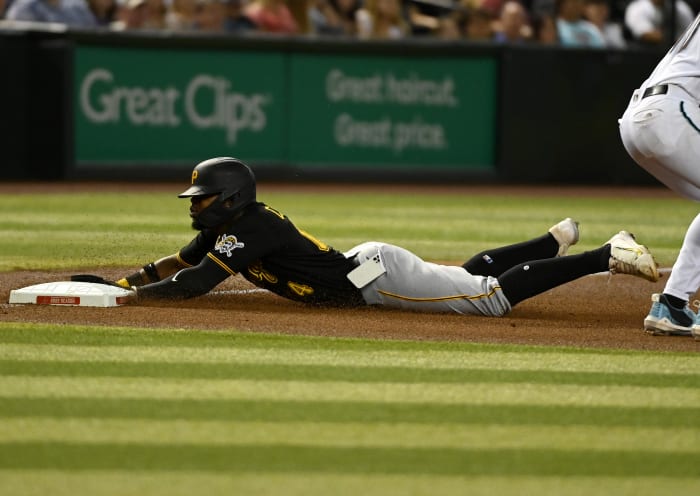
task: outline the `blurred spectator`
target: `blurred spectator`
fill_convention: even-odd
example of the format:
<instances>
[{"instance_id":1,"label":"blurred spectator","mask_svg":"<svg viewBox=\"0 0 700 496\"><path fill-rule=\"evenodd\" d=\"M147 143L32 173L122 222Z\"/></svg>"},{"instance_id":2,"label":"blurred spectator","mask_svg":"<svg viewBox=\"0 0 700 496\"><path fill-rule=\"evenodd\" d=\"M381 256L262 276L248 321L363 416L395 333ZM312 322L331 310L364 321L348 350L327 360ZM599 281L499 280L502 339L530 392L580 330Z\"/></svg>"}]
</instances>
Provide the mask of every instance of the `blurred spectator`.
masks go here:
<instances>
[{"instance_id":1,"label":"blurred spectator","mask_svg":"<svg viewBox=\"0 0 700 496\"><path fill-rule=\"evenodd\" d=\"M98 26L105 27L109 27L116 20L117 8L116 0L87 0L88 5L95 19Z\"/></svg>"},{"instance_id":2,"label":"blurred spectator","mask_svg":"<svg viewBox=\"0 0 700 496\"><path fill-rule=\"evenodd\" d=\"M227 7L223 0L196 0L196 10L194 27L198 32L215 33L222 33L226 31Z\"/></svg>"},{"instance_id":3,"label":"blurred spectator","mask_svg":"<svg viewBox=\"0 0 700 496\"><path fill-rule=\"evenodd\" d=\"M700 13L700 0L685 0L692 12L696 13Z\"/></svg>"},{"instance_id":4,"label":"blurred spectator","mask_svg":"<svg viewBox=\"0 0 700 496\"><path fill-rule=\"evenodd\" d=\"M193 30L195 26L197 6L197 0L171 0L171 5L165 16L165 26L169 29L179 31L186 31Z\"/></svg>"},{"instance_id":5,"label":"blurred spectator","mask_svg":"<svg viewBox=\"0 0 700 496\"><path fill-rule=\"evenodd\" d=\"M421 36L436 36L441 28L441 20L454 10L454 6L452 1L436 0L403 0L403 8L409 23L410 30L412 35Z\"/></svg>"},{"instance_id":6,"label":"blurred spectator","mask_svg":"<svg viewBox=\"0 0 700 496\"><path fill-rule=\"evenodd\" d=\"M226 13L225 30L229 33L242 33L257 30L257 26L244 12L245 0L225 0L226 6Z\"/></svg>"},{"instance_id":7,"label":"blurred spectator","mask_svg":"<svg viewBox=\"0 0 700 496\"><path fill-rule=\"evenodd\" d=\"M502 6L494 38L495 42L516 44L525 42L531 37L532 31L528 21L527 12L521 3L516 0L509 0Z\"/></svg>"},{"instance_id":8,"label":"blurred spectator","mask_svg":"<svg viewBox=\"0 0 700 496\"><path fill-rule=\"evenodd\" d=\"M111 29L118 31L123 31L143 29L145 27L147 18L147 11L145 3L145 0L124 0L126 1L119 6L117 14L117 20L111 25Z\"/></svg>"},{"instance_id":9,"label":"blurred spectator","mask_svg":"<svg viewBox=\"0 0 700 496\"><path fill-rule=\"evenodd\" d=\"M610 19L614 22L620 23L622 26L624 19L624 13L626 8L630 1L631 0L608 0L608 4L610 9Z\"/></svg>"},{"instance_id":10,"label":"blurred spectator","mask_svg":"<svg viewBox=\"0 0 700 496\"><path fill-rule=\"evenodd\" d=\"M473 41L488 41L493 39L494 33L494 17L489 10L481 8L467 8L464 12L462 24L462 34L465 39Z\"/></svg>"},{"instance_id":11,"label":"blurred spectator","mask_svg":"<svg viewBox=\"0 0 700 496\"><path fill-rule=\"evenodd\" d=\"M528 9L529 12L533 19L535 18L539 18L542 16L549 15L555 18L556 12L555 0L532 0Z\"/></svg>"},{"instance_id":12,"label":"blurred spectator","mask_svg":"<svg viewBox=\"0 0 700 496\"><path fill-rule=\"evenodd\" d=\"M164 0L145 0L146 18L144 27L147 29L161 30L166 28L166 16L168 9Z\"/></svg>"},{"instance_id":13,"label":"blurred spectator","mask_svg":"<svg viewBox=\"0 0 700 496\"><path fill-rule=\"evenodd\" d=\"M309 0L286 0L287 6L298 27L297 34L309 34L311 31L311 25L309 19Z\"/></svg>"},{"instance_id":14,"label":"blurred spectator","mask_svg":"<svg viewBox=\"0 0 700 496\"><path fill-rule=\"evenodd\" d=\"M409 24L404 14L400 0L364 0L364 6L357 11L356 17L358 37L362 39L399 39L409 35Z\"/></svg>"},{"instance_id":15,"label":"blurred spectator","mask_svg":"<svg viewBox=\"0 0 700 496\"><path fill-rule=\"evenodd\" d=\"M533 32L532 37L533 42L545 45L555 45L559 44L558 32L554 16L545 12L542 12L534 17L531 24Z\"/></svg>"},{"instance_id":16,"label":"blurred spectator","mask_svg":"<svg viewBox=\"0 0 700 496\"><path fill-rule=\"evenodd\" d=\"M97 27L97 22L85 0L12 0L6 13L5 18L11 21L22 21L46 23L55 23L64 24L72 27L89 28Z\"/></svg>"},{"instance_id":17,"label":"blurred spectator","mask_svg":"<svg viewBox=\"0 0 700 496\"><path fill-rule=\"evenodd\" d=\"M438 15L426 8L423 8L421 4L409 0L403 2L403 9L408 23L410 34L419 36L426 35L431 35L435 33L440 26L440 21Z\"/></svg>"},{"instance_id":18,"label":"blurred spectator","mask_svg":"<svg viewBox=\"0 0 700 496\"><path fill-rule=\"evenodd\" d=\"M243 11L248 18L253 21L259 30L272 33L291 34L295 34L299 32L299 26L284 0L254 0L244 7Z\"/></svg>"},{"instance_id":19,"label":"blurred spectator","mask_svg":"<svg viewBox=\"0 0 700 496\"><path fill-rule=\"evenodd\" d=\"M595 25L584 19L584 0L556 0L555 4L556 8L556 23L559 41L561 45L572 47L588 47L601 48L605 47L605 41L602 34Z\"/></svg>"},{"instance_id":20,"label":"blurred spectator","mask_svg":"<svg viewBox=\"0 0 700 496\"><path fill-rule=\"evenodd\" d=\"M670 42L670 33L666 33L664 5L664 0L634 0L625 8L624 23L634 41L639 43L656 45ZM693 21L694 15L687 3L683 0L675 0L676 10L676 24L674 38L678 37Z\"/></svg>"},{"instance_id":21,"label":"blurred spectator","mask_svg":"<svg viewBox=\"0 0 700 496\"><path fill-rule=\"evenodd\" d=\"M357 28L355 20L357 10L360 8L361 0L311 0L309 7L308 15L311 27L311 32L320 35L336 35L355 36L357 32Z\"/></svg>"},{"instance_id":22,"label":"blurred spectator","mask_svg":"<svg viewBox=\"0 0 700 496\"><path fill-rule=\"evenodd\" d=\"M458 40L462 38L460 20L458 11L454 11L439 18L438 28L435 34L438 39L449 40Z\"/></svg>"},{"instance_id":23,"label":"blurred spectator","mask_svg":"<svg viewBox=\"0 0 700 496\"><path fill-rule=\"evenodd\" d=\"M469 0L470 5L474 7L481 8L487 11L495 18L499 16L505 4L508 0Z\"/></svg>"},{"instance_id":24,"label":"blurred spectator","mask_svg":"<svg viewBox=\"0 0 700 496\"><path fill-rule=\"evenodd\" d=\"M5 17L5 12L8 5L8 0L0 0L0 20L4 19Z\"/></svg>"},{"instance_id":25,"label":"blurred spectator","mask_svg":"<svg viewBox=\"0 0 700 496\"><path fill-rule=\"evenodd\" d=\"M621 23L611 21L610 16L610 6L607 0L586 0L584 10L584 14L585 18L596 26L602 34L607 47L619 48L623 48L627 45L624 36Z\"/></svg>"}]
</instances>

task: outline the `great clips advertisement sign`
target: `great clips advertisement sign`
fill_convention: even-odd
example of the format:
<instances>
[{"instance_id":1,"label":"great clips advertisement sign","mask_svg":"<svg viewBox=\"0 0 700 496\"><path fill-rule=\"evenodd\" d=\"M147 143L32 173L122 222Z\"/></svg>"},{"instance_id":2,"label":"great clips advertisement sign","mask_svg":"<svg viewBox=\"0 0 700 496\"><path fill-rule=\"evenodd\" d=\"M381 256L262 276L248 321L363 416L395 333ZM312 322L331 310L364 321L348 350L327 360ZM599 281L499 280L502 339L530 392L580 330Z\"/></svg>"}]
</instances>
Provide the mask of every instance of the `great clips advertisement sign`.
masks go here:
<instances>
[{"instance_id":1,"label":"great clips advertisement sign","mask_svg":"<svg viewBox=\"0 0 700 496\"><path fill-rule=\"evenodd\" d=\"M74 79L74 117L76 165L151 164L155 167L195 163L205 157L231 155L252 163L259 161L308 167L381 168L424 167L490 169L494 165L496 113L497 63L494 57L448 58L375 56L363 54L328 55L296 53L146 49L79 46L75 50Z\"/></svg>"}]
</instances>

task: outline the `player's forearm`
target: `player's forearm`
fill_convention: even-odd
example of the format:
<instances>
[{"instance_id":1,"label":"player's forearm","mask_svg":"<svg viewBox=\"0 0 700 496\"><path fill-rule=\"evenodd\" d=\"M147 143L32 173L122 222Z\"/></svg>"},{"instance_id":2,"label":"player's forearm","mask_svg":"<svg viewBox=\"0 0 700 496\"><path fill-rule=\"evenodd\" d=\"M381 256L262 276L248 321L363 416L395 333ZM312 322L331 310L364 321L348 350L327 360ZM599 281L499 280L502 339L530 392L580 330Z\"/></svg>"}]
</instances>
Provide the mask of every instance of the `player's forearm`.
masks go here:
<instances>
[{"instance_id":1,"label":"player's forearm","mask_svg":"<svg viewBox=\"0 0 700 496\"><path fill-rule=\"evenodd\" d=\"M166 299L171 299L175 300L192 298L206 294L211 289L201 285L202 284L191 285L186 281L177 281L173 282L171 277L162 281L142 286L136 289L135 300Z\"/></svg>"},{"instance_id":2,"label":"player's forearm","mask_svg":"<svg viewBox=\"0 0 700 496\"><path fill-rule=\"evenodd\" d=\"M194 268L190 268L182 270L171 276L158 282L153 283L140 287L136 291L136 300L153 299L184 299L191 298L203 295L209 292L228 275L223 273L216 267L204 264Z\"/></svg>"},{"instance_id":3,"label":"player's forearm","mask_svg":"<svg viewBox=\"0 0 700 496\"><path fill-rule=\"evenodd\" d=\"M134 273L123 278L117 281L117 284L126 288L143 286L147 284L155 283L169 276L186 267L186 266L176 254L158 260L145 265L140 269Z\"/></svg>"}]
</instances>

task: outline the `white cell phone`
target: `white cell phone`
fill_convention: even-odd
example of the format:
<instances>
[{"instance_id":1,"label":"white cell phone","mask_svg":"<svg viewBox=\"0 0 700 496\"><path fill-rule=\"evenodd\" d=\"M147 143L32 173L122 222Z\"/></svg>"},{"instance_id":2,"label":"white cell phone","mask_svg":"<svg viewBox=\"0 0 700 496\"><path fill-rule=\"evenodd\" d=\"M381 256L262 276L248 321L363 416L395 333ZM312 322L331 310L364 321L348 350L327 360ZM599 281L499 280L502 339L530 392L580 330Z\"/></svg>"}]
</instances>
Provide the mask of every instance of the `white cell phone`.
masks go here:
<instances>
[{"instance_id":1,"label":"white cell phone","mask_svg":"<svg viewBox=\"0 0 700 496\"><path fill-rule=\"evenodd\" d=\"M347 278L352 282L354 286L361 289L373 281L386 272L386 269L378 252L377 254L370 258L348 273Z\"/></svg>"}]
</instances>

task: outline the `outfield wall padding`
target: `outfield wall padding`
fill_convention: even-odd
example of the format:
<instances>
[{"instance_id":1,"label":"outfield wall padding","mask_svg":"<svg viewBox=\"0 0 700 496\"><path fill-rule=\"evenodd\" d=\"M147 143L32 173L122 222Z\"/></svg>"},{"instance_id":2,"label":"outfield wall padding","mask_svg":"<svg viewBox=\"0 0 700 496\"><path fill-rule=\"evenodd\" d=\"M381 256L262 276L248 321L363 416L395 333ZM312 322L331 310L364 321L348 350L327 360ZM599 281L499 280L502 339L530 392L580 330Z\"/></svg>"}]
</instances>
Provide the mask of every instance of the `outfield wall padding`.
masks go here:
<instances>
[{"instance_id":1,"label":"outfield wall padding","mask_svg":"<svg viewBox=\"0 0 700 496\"><path fill-rule=\"evenodd\" d=\"M10 71L0 82L3 113L0 142L5 151L6 179L181 179L195 162L213 156L233 155L252 163L261 178L294 180L629 184L657 184L628 158L620 142L616 123L633 89L644 79L661 55L655 51L594 50L459 43L420 39L386 42L311 38L206 36L160 33L119 33L71 30L46 32L0 30L0 60Z\"/></svg>"}]
</instances>

